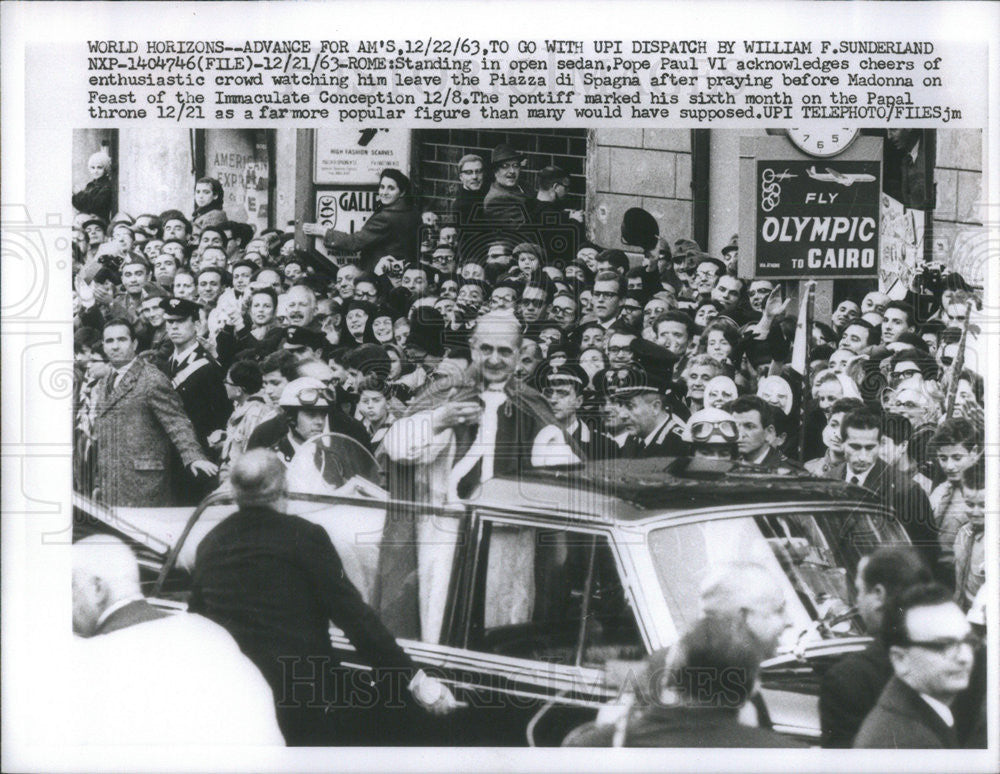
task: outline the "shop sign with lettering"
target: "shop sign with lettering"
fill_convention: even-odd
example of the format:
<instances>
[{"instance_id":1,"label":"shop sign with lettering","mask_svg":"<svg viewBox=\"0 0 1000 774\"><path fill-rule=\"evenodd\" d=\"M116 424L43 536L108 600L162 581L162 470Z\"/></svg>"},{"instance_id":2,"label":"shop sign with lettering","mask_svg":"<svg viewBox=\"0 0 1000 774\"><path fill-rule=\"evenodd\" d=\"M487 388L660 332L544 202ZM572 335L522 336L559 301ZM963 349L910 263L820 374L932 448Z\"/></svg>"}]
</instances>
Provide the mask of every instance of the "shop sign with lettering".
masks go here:
<instances>
[{"instance_id":1,"label":"shop sign with lettering","mask_svg":"<svg viewBox=\"0 0 1000 774\"><path fill-rule=\"evenodd\" d=\"M881 164L877 161L808 160L758 160L756 164L755 189L755 277L795 279L818 278L828 279L877 277L879 268Z\"/></svg>"}]
</instances>

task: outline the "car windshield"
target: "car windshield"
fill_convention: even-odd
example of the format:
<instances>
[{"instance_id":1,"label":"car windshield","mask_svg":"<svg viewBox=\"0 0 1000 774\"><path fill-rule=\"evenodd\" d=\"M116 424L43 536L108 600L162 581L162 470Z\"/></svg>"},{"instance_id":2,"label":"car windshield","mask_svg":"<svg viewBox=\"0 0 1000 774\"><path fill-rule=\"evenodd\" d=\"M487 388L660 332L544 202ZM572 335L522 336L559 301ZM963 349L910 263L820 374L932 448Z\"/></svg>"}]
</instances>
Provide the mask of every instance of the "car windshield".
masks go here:
<instances>
[{"instance_id":1,"label":"car windshield","mask_svg":"<svg viewBox=\"0 0 1000 774\"><path fill-rule=\"evenodd\" d=\"M854 579L859 559L881 544L908 542L900 526L874 513L853 510L849 512L814 514L794 512L701 521L651 530L648 544L665 601L679 629L692 625L700 615L699 588L712 567L729 562L756 562L778 577L784 590L791 627L783 635L780 649L785 650L822 638L863 635L855 610Z\"/></svg>"}]
</instances>

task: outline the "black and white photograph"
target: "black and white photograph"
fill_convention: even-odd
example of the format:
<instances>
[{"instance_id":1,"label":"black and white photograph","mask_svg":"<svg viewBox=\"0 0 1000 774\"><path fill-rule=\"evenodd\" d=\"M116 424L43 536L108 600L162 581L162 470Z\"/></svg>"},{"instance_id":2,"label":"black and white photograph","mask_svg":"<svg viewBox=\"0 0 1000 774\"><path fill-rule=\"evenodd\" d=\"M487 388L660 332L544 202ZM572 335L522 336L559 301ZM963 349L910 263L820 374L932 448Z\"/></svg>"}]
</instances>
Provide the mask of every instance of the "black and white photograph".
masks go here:
<instances>
[{"instance_id":1,"label":"black and white photograph","mask_svg":"<svg viewBox=\"0 0 1000 774\"><path fill-rule=\"evenodd\" d=\"M73 41L79 91L63 118L28 110L24 180L43 179L58 209L45 215L4 192L5 578L57 550L63 571L45 576L64 603L34 614L59 641L57 651L14 645L21 676L57 669L59 694L34 693L28 737L43 746L58 728L62 771L114 767L172 770L154 751L177 746L201 770L306 769L384 770L518 770L722 769L989 770L996 758L996 320L996 231L989 121L970 122L951 48L916 35L823 30L731 43L720 33L579 35L405 36L394 21L384 37L300 30L299 39L218 29L200 38L117 31ZM50 362L28 341L49 325L61 350ZM647 748L603 766L592 748ZM5 582L4 608L22 614L24 590ZM39 74L46 45L23 63ZM31 441L51 423L59 441Z\"/></svg>"},{"instance_id":2,"label":"black and white photograph","mask_svg":"<svg viewBox=\"0 0 1000 774\"><path fill-rule=\"evenodd\" d=\"M983 279L934 248L976 214L936 208L935 181L979 163L981 132L957 130L844 131L837 154L817 154L806 133L698 130L247 130L74 133L74 348L76 368L74 630L85 638L195 614L226 630L273 691L278 726L287 745L463 745L952 747L985 745L983 649L984 390L976 340ZM889 596L912 600L921 631L897 620L899 644L881 641ZM757 225L708 250L732 210ZM741 164L749 164L749 202L739 199ZM137 555L127 581L117 576L128 548ZM898 157L928 160L918 168L888 167ZM960 713L954 724L941 722L941 704ZM714 180L713 163L732 172Z\"/></svg>"}]
</instances>

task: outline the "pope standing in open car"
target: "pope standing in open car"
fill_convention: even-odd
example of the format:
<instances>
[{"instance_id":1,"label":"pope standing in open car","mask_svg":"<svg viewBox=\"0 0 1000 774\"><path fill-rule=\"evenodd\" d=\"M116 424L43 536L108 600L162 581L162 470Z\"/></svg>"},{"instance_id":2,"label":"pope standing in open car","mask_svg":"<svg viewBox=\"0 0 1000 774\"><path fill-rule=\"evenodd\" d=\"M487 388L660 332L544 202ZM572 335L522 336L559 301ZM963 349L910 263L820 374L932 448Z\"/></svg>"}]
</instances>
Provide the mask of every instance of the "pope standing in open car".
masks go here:
<instances>
[{"instance_id":1,"label":"pope standing in open car","mask_svg":"<svg viewBox=\"0 0 1000 774\"><path fill-rule=\"evenodd\" d=\"M388 430L382 446L390 461L388 483L392 497L381 548L377 596L380 613L397 635L439 641L460 519L438 513L420 518L412 509L399 511L398 501L429 504L428 511L441 504L474 498L480 485L496 476L517 476L528 468L576 463L581 460L540 394L513 376L522 348L521 323L510 312L491 312L479 318L470 340L473 364L458 379L438 381L409 407L409 411Z\"/></svg>"}]
</instances>

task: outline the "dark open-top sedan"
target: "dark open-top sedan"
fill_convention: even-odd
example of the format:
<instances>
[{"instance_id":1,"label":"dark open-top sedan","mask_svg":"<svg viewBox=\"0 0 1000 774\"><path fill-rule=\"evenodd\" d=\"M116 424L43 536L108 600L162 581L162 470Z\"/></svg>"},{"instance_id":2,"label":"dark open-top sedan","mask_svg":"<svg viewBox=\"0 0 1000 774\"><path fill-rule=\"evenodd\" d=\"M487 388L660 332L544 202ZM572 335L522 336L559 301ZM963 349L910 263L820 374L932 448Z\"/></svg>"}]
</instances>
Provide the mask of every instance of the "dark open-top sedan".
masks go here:
<instances>
[{"instance_id":1,"label":"dark open-top sedan","mask_svg":"<svg viewBox=\"0 0 1000 774\"><path fill-rule=\"evenodd\" d=\"M780 731L817 744L819 736L817 693L822 671L844 653L863 648L868 642L854 613L854 578L859 558L879 545L908 543L904 530L861 489L837 481L772 474L727 463L681 460L586 465L576 469L537 471L518 480L496 479L486 482L476 500L446 508L397 503L392 511L439 519L443 529L455 531L451 576L441 588L444 623L439 641L399 640L416 662L445 681L463 705L426 739L429 744L558 745L571 728L594 718L598 708L618 696L620 678L652 651L670 645L699 615L699 586L713 565L736 560L759 562L781 579L791 623L776 657L764 664L762 691L773 726ZM105 509L77 495L76 534L110 530L132 542L140 556L148 596L165 607L183 608L198 540L235 508L226 495L214 495L195 509ZM326 528L350 577L366 599L370 599L378 570L379 548L388 502L384 496L291 495L288 509ZM344 663L365 670L343 633L332 627L331 638Z\"/></svg>"}]
</instances>

